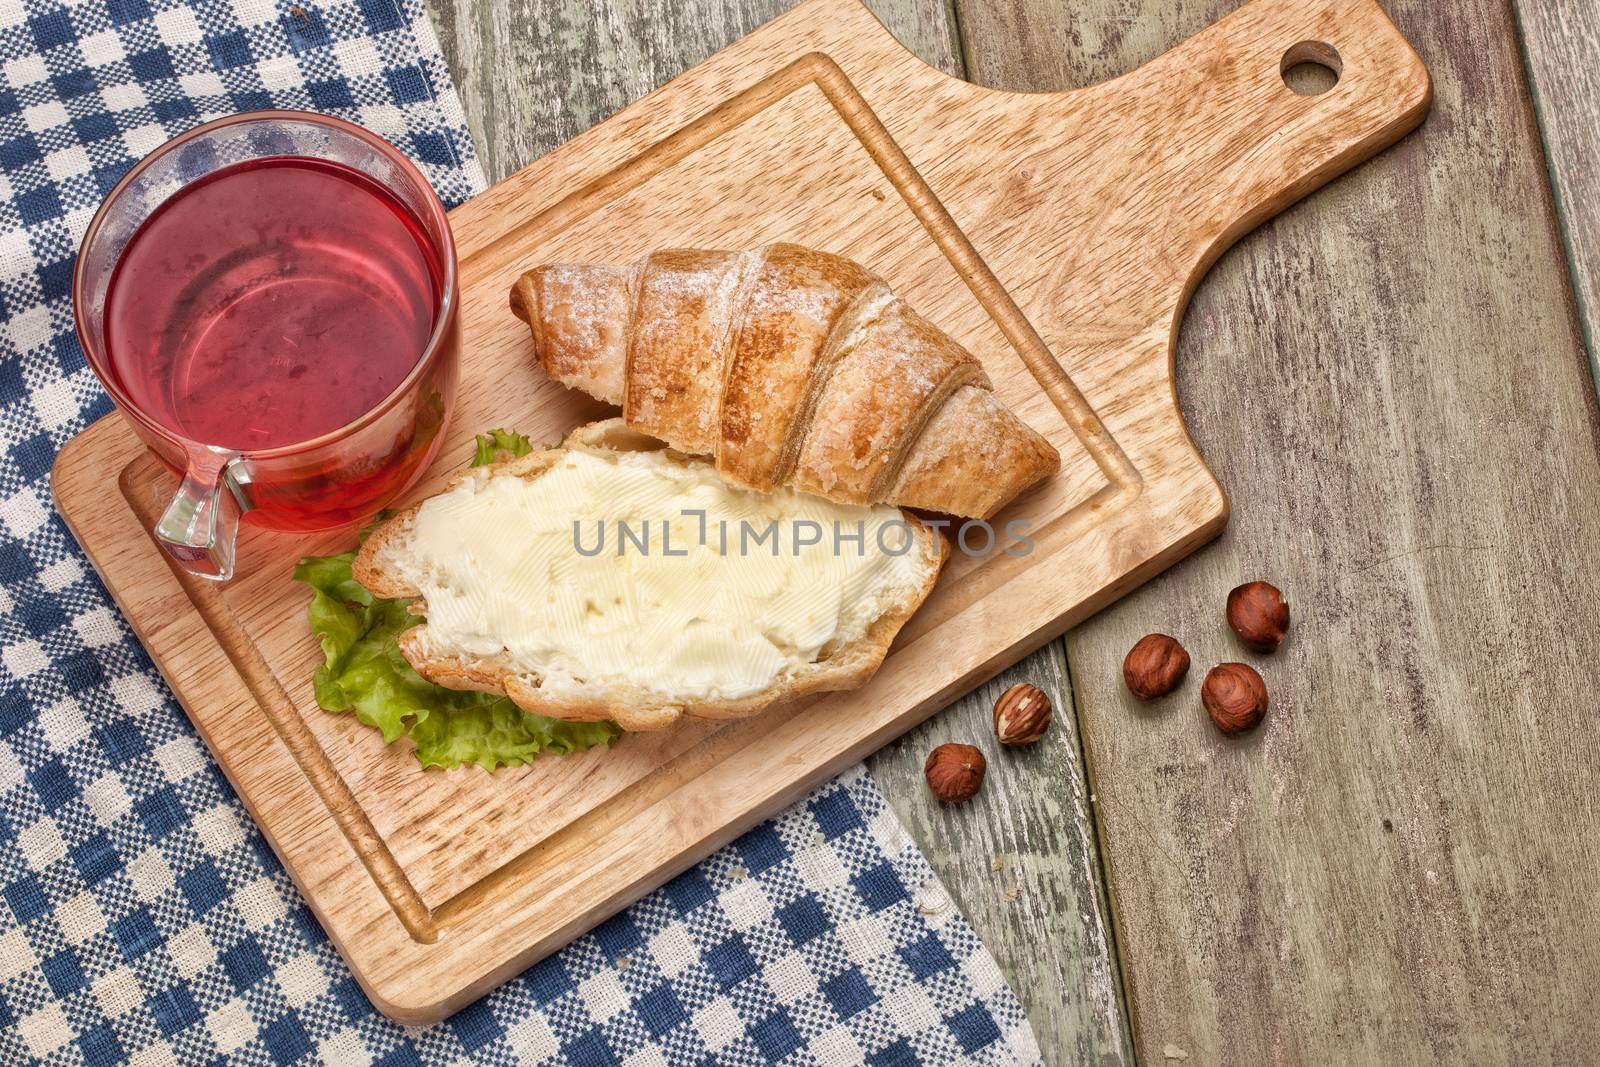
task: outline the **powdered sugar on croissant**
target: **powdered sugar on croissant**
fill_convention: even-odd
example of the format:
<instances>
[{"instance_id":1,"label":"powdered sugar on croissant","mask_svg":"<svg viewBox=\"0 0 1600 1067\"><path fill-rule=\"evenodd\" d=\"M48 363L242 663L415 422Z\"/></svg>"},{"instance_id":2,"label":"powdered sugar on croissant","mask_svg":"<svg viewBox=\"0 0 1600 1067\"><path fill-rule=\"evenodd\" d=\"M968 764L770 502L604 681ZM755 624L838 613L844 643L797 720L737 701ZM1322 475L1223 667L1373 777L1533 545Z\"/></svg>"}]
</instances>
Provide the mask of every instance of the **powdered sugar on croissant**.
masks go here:
<instances>
[{"instance_id":1,"label":"powdered sugar on croissant","mask_svg":"<svg viewBox=\"0 0 1600 1067\"><path fill-rule=\"evenodd\" d=\"M718 472L730 483L765 491L784 485L846 503L890 503L968 517L990 516L1024 489L1059 469L1058 453L998 400L978 360L890 291L880 278L848 259L787 243L747 251L661 250L630 266L556 264L538 267L519 277L511 292L511 309L531 325L539 365L556 380L621 407L627 424L684 452L714 457Z\"/></svg>"}]
</instances>

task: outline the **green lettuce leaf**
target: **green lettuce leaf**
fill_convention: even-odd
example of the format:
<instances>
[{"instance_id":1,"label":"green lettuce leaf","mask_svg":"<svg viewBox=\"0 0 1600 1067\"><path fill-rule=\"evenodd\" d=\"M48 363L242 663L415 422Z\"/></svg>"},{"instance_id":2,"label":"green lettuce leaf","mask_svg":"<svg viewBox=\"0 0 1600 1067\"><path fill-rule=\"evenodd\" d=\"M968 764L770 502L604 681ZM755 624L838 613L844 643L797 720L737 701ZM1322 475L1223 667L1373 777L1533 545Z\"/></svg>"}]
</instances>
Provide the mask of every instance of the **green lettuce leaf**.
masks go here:
<instances>
[{"instance_id":1,"label":"green lettuce leaf","mask_svg":"<svg viewBox=\"0 0 1600 1067\"><path fill-rule=\"evenodd\" d=\"M423 620L407 611L413 600L376 598L353 579L354 552L301 559L293 572L294 579L306 583L313 591L307 617L322 646L324 662L316 668L313 681L316 702L328 712L353 712L359 721L380 731L388 744L409 733L420 764L453 769L470 762L492 772L498 767L522 765L545 751L563 755L611 742L623 732L613 723L573 723L525 713L504 696L447 689L426 681L408 665L395 642L400 633ZM496 450L525 455L532 447L523 436L497 430L479 438L479 455L484 455L486 437L491 439L490 458Z\"/></svg>"},{"instance_id":2,"label":"green lettuce leaf","mask_svg":"<svg viewBox=\"0 0 1600 1067\"><path fill-rule=\"evenodd\" d=\"M526 436L503 429L495 429L486 434L480 434L475 437L476 447L471 466L481 466L511 458L516 458L526 455L534 450L534 445Z\"/></svg>"},{"instance_id":3,"label":"green lettuce leaf","mask_svg":"<svg viewBox=\"0 0 1600 1067\"><path fill-rule=\"evenodd\" d=\"M496 763L512 765L524 764L544 751L565 755L601 744L610 744L622 731L611 722L579 724L525 713L508 699L487 694L445 690L442 712L415 723L411 732L418 760L425 766L438 766L454 769L465 763L474 763L492 770Z\"/></svg>"}]
</instances>

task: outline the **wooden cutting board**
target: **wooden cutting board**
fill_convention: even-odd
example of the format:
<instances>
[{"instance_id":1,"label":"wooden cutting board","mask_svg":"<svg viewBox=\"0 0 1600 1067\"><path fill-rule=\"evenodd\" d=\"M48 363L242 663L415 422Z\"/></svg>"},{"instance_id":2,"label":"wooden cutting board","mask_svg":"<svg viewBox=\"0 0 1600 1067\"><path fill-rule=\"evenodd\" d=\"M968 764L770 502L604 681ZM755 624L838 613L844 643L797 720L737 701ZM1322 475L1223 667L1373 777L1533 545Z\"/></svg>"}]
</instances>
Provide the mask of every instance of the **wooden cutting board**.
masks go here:
<instances>
[{"instance_id":1,"label":"wooden cutting board","mask_svg":"<svg viewBox=\"0 0 1600 1067\"><path fill-rule=\"evenodd\" d=\"M377 732L316 708L310 686L318 650L305 621L308 591L288 578L298 556L349 548L350 531L306 540L250 530L239 545L239 579L220 587L174 572L148 535L172 480L113 414L64 447L52 476L58 506L225 771L373 1001L387 1014L412 1024L437 1019L483 994L1219 533L1228 503L1185 432L1171 382L1172 341L1189 294L1208 265L1242 233L1414 128L1430 106L1425 67L1372 0L1258 0L1123 79L1070 93L1018 94L951 80L907 52L855 0L810 0L453 212L463 285L464 381L443 457L413 496L429 494L470 455L473 433L504 424L546 441L604 409L544 379L533 365L527 328L506 311L507 288L524 267L547 260L630 261L663 245L742 248L782 239L848 255L870 265L913 305L980 356L1003 398L1062 451L1062 472L1000 517L1029 520L1036 548L1026 557L956 558L868 687L741 723L696 723L666 734L628 736L611 749L488 773L424 771L401 745L385 749ZM1308 58L1343 71L1337 86L1320 96L1297 96L1281 71Z\"/></svg>"}]
</instances>

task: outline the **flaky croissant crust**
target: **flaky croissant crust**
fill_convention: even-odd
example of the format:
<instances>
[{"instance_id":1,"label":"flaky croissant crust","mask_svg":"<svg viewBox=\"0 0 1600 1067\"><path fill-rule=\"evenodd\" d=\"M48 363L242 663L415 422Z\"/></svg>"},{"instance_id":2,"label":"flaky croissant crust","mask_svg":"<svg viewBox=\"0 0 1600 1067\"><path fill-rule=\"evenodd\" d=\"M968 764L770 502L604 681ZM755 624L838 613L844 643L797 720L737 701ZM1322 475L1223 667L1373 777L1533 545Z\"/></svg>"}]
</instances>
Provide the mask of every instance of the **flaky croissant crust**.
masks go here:
<instances>
[{"instance_id":1,"label":"flaky croissant crust","mask_svg":"<svg viewBox=\"0 0 1600 1067\"><path fill-rule=\"evenodd\" d=\"M622 407L626 424L686 452L712 457L725 481L762 491L785 485L842 502L894 504L966 517L986 517L1060 466L1056 450L999 401L978 359L892 293L880 278L851 260L787 243L741 252L682 249L659 250L635 265L556 264L537 267L520 276L511 291L511 309L532 328L536 359L556 380Z\"/></svg>"}]
</instances>

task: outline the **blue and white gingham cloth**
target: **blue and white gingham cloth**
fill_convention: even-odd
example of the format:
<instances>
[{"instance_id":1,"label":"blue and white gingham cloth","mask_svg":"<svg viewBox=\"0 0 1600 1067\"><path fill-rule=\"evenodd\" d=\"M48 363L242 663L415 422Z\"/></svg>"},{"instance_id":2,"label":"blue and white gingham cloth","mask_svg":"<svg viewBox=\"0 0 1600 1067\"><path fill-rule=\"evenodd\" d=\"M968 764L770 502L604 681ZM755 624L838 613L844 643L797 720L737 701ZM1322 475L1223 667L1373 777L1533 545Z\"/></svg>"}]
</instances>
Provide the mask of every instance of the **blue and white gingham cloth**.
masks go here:
<instances>
[{"instance_id":1,"label":"blue and white gingham cloth","mask_svg":"<svg viewBox=\"0 0 1600 1067\"><path fill-rule=\"evenodd\" d=\"M0 1063L451 1063L464 1060L588 1064L1034 1062L1038 1049L1017 1000L867 776L858 768L444 1023L419 1030L377 1015L314 920L50 505L47 470L60 446L111 405L86 365L73 333L68 291L75 248L100 198L137 158L194 123L241 110L283 106L336 113L377 131L416 158L444 200L454 204L483 189L483 177L421 0L84 0L0 0Z\"/></svg>"}]
</instances>

